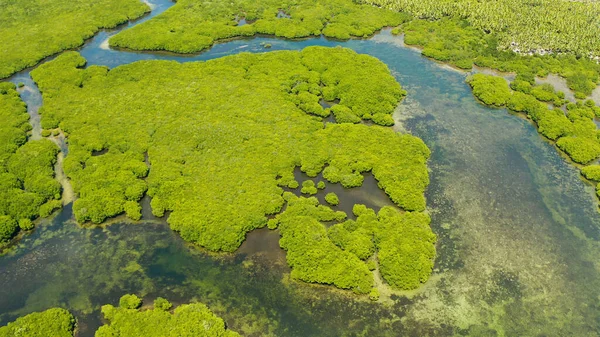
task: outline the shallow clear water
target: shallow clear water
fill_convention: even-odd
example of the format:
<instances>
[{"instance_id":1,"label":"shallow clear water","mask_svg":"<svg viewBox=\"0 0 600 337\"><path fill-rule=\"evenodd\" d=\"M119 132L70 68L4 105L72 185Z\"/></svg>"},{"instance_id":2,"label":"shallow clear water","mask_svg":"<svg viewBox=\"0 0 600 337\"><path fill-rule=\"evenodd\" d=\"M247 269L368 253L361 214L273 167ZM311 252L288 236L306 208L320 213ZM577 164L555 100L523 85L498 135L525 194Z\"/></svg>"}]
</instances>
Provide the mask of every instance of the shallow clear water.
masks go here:
<instances>
[{"instance_id":1,"label":"shallow clear water","mask_svg":"<svg viewBox=\"0 0 600 337\"><path fill-rule=\"evenodd\" d=\"M91 336L100 322L99 305L116 302L123 293L136 292L150 299L160 295L178 302L203 301L226 320L231 327L250 336L448 336L600 336L599 263L600 218L593 187L581 181L578 171L564 160L551 145L543 140L529 122L502 109L485 108L476 102L464 80L465 75L439 65L402 46L401 40L384 31L371 39L340 42L320 38L292 41L261 37L218 44L204 54L186 56L106 50L106 38L115 32L101 32L80 50L89 63L112 67L144 59L168 59L183 62L205 60L242 52L262 52L274 50L298 50L311 45L347 47L383 60L409 94L396 113L398 130L407 131L423 139L433 152L429 164L432 182L426 194L433 228L439 238L436 268L431 280L416 292L385 294L378 305L331 288L303 284L288 280L284 253L277 248L277 233L263 229L251 234L236 255L212 256L188 246L160 220L147 216L142 224L115 224L106 228L82 229L71 222L69 206L55 219L24 238L10 254L0 258L0 324L30 312L58 305L72 310L80 319L80 336ZM336 191L344 200L365 202L377 208L389 202L370 182L361 188L344 192L337 186L329 186L325 192ZM31 93L22 95L33 109L42 101L26 71L12 77L11 82L24 82ZM169 7L169 2L160 0L152 15ZM267 50L262 46L266 42L273 46Z\"/></svg>"}]
</instances>

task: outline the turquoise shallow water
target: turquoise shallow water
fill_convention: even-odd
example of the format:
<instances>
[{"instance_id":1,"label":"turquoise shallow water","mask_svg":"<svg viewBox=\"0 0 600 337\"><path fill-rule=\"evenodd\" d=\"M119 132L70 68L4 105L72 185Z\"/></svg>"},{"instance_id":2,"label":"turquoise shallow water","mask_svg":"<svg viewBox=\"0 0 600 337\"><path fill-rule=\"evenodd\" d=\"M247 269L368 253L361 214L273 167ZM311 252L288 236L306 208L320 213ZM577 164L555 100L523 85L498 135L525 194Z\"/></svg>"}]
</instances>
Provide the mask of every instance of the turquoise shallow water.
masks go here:
<instances>
[{"instance_id":1,"label":"turquoise shallow water","mask_svg":"<svg viewBox=\"0 0 600 337\"><path fill-rule=\"evenodd\" d=\"M90 64L113 67L144 59L168 59L183 62L206 60L237 53L301 49L310 45L342 46L380 58L409 93L395 114L398 130L420 136L433 151L429 164L432 182L426 194L433 228L439 238L435 272L430 281L416 292L386 295L381 303L375 304L329 288L297 283L288 279L284 253L278 249L277 233L264 230L251 233L237 255L214 257L187 246L162 220L147 216L142 224L115 224L105 228L82 229L70 221L70 207L27 237L9 254L0 258L0 324L18 316L54 306L70 308L80 320L80 336L91 336L100 322L99 305L117 302L121 295L135 291L149 300L159 295L180 303L196 300L205 302L234 329L253 336L600 336L598 243L600 222L594 190L579 178L579 173L558 154L552 145L543 140L529 122L502 109L490 109L477 104L464 80L466 74L440 66L401 44L401 40L384 31L370 39L341 42L319 38L291 41L262 37L219 43L207 52L192 56L107 50L104 43L114 31L100 33L79 50ZM376 208L389 202L371 183L343 194L336 185L327 188L339 192L343 200L366 202ZM23 95L34 117L41 98L26 70L9 80L27 84ZM161 0L150 16L169 8L170 2ZM273 46L265 50L265 42Z\"/></svg>"}]
</instances>

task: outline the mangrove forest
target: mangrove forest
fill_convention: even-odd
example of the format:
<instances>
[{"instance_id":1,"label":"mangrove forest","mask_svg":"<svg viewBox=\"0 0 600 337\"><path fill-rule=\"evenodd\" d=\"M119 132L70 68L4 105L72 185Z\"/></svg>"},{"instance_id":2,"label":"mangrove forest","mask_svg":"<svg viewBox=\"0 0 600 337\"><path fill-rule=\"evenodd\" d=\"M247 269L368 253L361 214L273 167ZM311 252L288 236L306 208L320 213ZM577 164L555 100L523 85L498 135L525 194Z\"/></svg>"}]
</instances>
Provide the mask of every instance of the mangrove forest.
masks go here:
<instances>
[{"instance_id":1,"label":"mangrove forest","mask_svg":"<svg viewBox=\"0 0 600 337\"><path fill-rule=\"evenodd\" d=\"M445 1L441 0L234 0L227 2L152 0L0 0L0 337L371 336L600 336L600 129L600 3L558 0Z\"/></svg>"}]
</instances>

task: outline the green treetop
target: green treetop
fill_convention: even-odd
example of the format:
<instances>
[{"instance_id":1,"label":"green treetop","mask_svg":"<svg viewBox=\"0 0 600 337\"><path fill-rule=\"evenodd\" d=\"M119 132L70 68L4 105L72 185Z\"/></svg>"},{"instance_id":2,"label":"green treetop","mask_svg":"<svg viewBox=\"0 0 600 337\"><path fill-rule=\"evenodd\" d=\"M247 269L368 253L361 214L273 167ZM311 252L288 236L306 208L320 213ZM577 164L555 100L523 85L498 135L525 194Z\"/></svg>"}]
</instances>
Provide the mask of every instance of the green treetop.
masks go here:
<instances>
[{"instance_id":1,"label":"green treetop","mask_svg":"<svg viewBox=\"0 0 600 337\"><path fill-rule=\"evenodd\" d=\"M123 47L138 50L166 50L181 53L189 53L198 52L211 46L217 41L236 37L251 36L255 34L266 34L289 38L297 38L321 35L341 39L348 39L352 37L365 37L386 26L397 26L406 19L406 15L368 5L362 5L350 0L261 0L257 1L243 0L212 2L193 0L179 0L174 6L155 18L120 33L110 39L111 46ZM246 24L242 25L237 24L242 18Z\"/></svg>"}]
</instances>

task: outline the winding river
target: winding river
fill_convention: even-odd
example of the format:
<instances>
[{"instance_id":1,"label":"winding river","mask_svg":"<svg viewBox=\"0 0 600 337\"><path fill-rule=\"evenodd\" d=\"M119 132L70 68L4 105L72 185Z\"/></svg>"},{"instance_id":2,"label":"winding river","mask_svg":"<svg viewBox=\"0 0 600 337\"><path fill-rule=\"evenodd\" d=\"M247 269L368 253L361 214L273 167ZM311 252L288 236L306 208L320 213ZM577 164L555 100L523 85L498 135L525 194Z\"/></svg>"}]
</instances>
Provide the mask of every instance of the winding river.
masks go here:
<instances>
[{"instance_id":1,"label":"winding river","mask_svg":"<svg viewBox=\"0 0 600 337\"><path fill-rule=\"evenodd\" d=\"M79 228L71 219L71 208L68 204L54 219L41 223L33 234L25 236L11 252L0 258L0 325L18 316L56 306L68 308L79 318L79 337L91 336L101 323L100 305L115 304L124 293L139 293L149 300L161 295L180 304L194 299L204 302L232 328L247 336L600 336L600 258L600 220L593 188L580 179L578 171L559 155L552 145L543 140L529 122L502 109L489 109L477 103L464 80L467 74L451 70L427 59L385 30L370 39L341 42L318 38L294 41L260 37L217 44L210 50L195 56L108 50L106 39L117 31L155 16L173 4L167 0L154 0L153 12L140 20L97 35L78 50L89 63L114 67L140 60L165 59L186 62L211 59L242 52L265 52L264 43L272 44L271 50L298 50L308 46L342 46L376 57L385 63L409 94L394 114L398 130L411 133L423 139L433 152L429 164L432 182L426 194L434 231L438 236L438 256L432 280L415 292L384 294L379 304L327 287L302 284L289 279L284 252L278 248L278 233L266 230L253 231L236 255L212 256L187 245L162 220L150 216L148 199L143 199L144 217L140 224L115 223L105 228ZM32 117L34 136L40 132L37 110L43 101L27 70L8 79L27 85L20 91ZM339 194L342 198L375 206L390 203L368 176L363 187Z\"/></svg>"}]
</instances>

